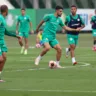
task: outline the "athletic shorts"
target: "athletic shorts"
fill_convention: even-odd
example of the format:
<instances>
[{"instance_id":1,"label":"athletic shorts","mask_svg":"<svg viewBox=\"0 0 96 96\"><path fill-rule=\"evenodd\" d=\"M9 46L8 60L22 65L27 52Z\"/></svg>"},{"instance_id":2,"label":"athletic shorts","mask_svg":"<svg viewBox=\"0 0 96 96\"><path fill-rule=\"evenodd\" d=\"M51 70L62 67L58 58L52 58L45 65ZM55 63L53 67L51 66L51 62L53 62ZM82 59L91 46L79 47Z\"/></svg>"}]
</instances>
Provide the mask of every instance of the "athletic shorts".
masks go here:
<instances>
[{"instance_id":1,"label":"athletic shorts","mask_svg":"<svg viewBox=\"0 0 96 96\"><path fill-rule=\"evenodd\" d=\"M21 37L28 38L29 36L29 32L19 32L19 36Z\"/></svg>"},{"instance_id":2,"label":"athletic shorts","mask_svg":"<svg viewBox=\"0 0 96 96\"><path fill-rule=\"evenodd\" d=\"M6 45L5 44L1 44L3 45L0 45L0 55L1 57L3 52L7 52L8 50Z\"/></svg>"},{"instance_id":3,"label":"athletic shorts","mask_svg":"<svg viewBox=\"0 0 96 96\"><path fill-rule=\"evenodd\" d=\"M68 34L67 35L68 44L71 45L73 44L76 45L78 44L78 35L74 35Z\"/></svg>"},{"instance_id":4,"label":"athletic shorts","mask_svg":"<svg viewBox=\"0 0 96 96\"><path fill-rule=\"evenodd\" d=\"M92 32L92 36L95 37L96 37L96 29L93 29Z\"/></svg>"},{"instance_id":5,"label":"athletic shorts","mask_svg":"<svg viewBox=\"0 0 96 96\"><path fill-rule=\"evenodd\" d=\"M59 44L58 40L56 39L50 40L47 38L43 38L42 41L43 44L48 43L49 43L50 46L53 47L58 44Z\"/></svg>"}]
</instances>

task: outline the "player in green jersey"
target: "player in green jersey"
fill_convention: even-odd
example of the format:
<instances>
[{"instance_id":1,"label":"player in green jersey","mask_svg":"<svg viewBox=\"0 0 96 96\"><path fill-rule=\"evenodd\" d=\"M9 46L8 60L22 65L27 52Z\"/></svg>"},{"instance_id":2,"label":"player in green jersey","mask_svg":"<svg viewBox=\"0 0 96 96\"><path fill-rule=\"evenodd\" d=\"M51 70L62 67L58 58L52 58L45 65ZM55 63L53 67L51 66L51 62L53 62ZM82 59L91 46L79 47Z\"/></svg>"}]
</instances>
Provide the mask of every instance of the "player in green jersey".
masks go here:
<instances>
[{"instance_id":1,"label":"player in green jersey","mask_svg":"<svg viewBox=\"0 0 96 96\"><path fill-rule=\"evenodd\" d=\"M77 31L81 30L79 28L77 29L73 29L68 27L64 25L64 23L60 17L61 17L63 10L64 9L60 6L56 6L55 13L53 14L49 14L45 16L38 26L36 30L37 33L40 27L41 27L44 22L46 22L46 26L45 24L42 35L43 46L44 46L43 50L40 55L36 58L35 63L35 65L38 65L42 57L43 56L49 51L51 47L55 49L57 51L56 58L56 63L58 68L62 68L61 67L59 64L62 52L61 46L59 44L58 40L56 38L56 32L59 24L62 28L63 28L70 31Z\"/></svg>"},{"instance_id":2,"label":"player in green jersey","mask_svg":"<svg viewBox=\"0 0 96 96\"><path fill-rule=\"evenodd\" d=\"M84 28L85 26L85 25L80 15L76 14L77 10L77 7L74 5L72 5L71 8L71 14L67 16L65 22L68 27L78 29L76 28L80 28L80 30ZM70 52L72 60L72 64L74 65L77 64L76 59L75 61L75 56L74 52L77 44L78 42L79 30L78 32L74 32L74 33L71 31L67 31L67 38L69 46L69 48L66 48L66 56L68 57L69 50Z\"/></svg>"},{"instance_id":3,"label":"player in green jersey","mask_svg":"<svg viewBox=\"0 0 96 96\"><path fill-rule=\"evenodd\" d=\"M28 44L29 31L33 32L32 31L32 24L30 19L28 15L27 16L24 8L22 8L21 10L21 14L22 15L18 16L16 28L16 33L20 35L19 36L22 38L18 39L18 40L21 47L21 55L24 51L25 56L27 54ZM24 38L25 46L24 48L23 39ZM18 31L18 27L19 25L19 29ZM30 29L29 27L30 24Z\"/></svg>"},{"instance_id":4,"label":"player in green jersey","mask_svg":"<svg viewBox=\"0 0 96 96\"><path fill-rule=\"evenodd\" d=\"M92 16L91 20L92 30L93 42L93 46L92 50L96 51L96 9L95 10L95 15L93 16Z\"/></svg>"},{"instance_id":5,"label":"player in green jersey","mask_svg":"<svg viewBox=\"0 0 96 96\"><path fill-rule=\"evenodd\" d=\"M0 10L1 14L0 15L0 82L3 82L2 78L1 80L1 75L4 65L6 61L7 56L6 58L7 47L4 39L4 35L12 36L15 37L19 37L15 35L17 34L15 34L11 33L6 30L6 24L5 17L7 16L8 12L8 7L5 5L1 5Z\"/></svg>"}]
</instances>

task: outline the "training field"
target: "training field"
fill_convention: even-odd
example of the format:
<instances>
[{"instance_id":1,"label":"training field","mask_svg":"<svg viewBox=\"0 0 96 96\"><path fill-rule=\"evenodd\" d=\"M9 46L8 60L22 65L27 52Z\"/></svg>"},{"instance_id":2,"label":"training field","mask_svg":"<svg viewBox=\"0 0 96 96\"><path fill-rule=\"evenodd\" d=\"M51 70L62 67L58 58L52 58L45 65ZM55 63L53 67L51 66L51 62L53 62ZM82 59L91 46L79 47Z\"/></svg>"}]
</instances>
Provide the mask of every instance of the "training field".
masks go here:
<instances>
[{"instance_id":1,"label":"training field","mask_svg":"<svg viewBox=\"0 0 96 96\"><path fill-rule=\"evenodd\" d=\"M55 60L55 50L51 49L42 59L39 66L35 66L34 63L35 58L36 58L42 49L43 48L37 49L31 46L35 46L35 35L31 35L30 38L29 43L31 47L30 47L28 52L29 54L25 56L20 54L20 48L18 44L17 39L10 37L6 37L6 42L9 48L9 50L7 54L7 61L3 71L3 78L5 81L6 82L0 83L0 96L96 96L96 52L95 52L91 50L92 48L93 41L92 36L91 34L80 34L79 43L76 50L75 49L76 56L77 62L78 60L78 65L72 67L70 55L69 58L65 58L65 49L68 45L66 39L66 35L62 34L58 34L57 37L62 47L62 52L63 50L61 61L61 65L65 67L61 69L49 69L48 66L48 62L51 60Z\"/></svg>"}]
</instances>

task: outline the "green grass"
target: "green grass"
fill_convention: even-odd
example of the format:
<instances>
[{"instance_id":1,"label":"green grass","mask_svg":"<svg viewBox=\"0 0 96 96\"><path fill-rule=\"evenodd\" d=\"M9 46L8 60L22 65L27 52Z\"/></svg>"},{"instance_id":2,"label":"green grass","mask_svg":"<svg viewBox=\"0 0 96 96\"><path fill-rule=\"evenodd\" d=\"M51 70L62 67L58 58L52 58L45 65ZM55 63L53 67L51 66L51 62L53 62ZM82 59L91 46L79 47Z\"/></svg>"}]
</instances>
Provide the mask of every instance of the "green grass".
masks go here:
<instances>
[{"instance_id":1,"label":"green grass","mask_svg":"<svg viewBox=\"0 0 96 96\"><path fill-rule=\"evenodd\" d=\"M62 34L58 34L57 37L63 50L62 55L61 62L60 64L66 68L62 69L50 69L48 68L48 64L49 60L55 60L55 55L56 53L54 49L52 49L45 55L41 61L39 66L37 68L34 64L35 57L38 56L42 49L41 47L40 49L30 48L28 51L29 54L25 56L20 54L20 48L16 39L15 38L5 37L6 38L6 42L9 48L9 50L7 54L7 61L4 68L3 73L3 79L7 82L0 83L0 96L96 96L96 58L96 52L92 51L91 49L93 40L91 34L80 34L79 43L76 50L75 49L76 58L78 62L78 65L74 66L72 66L71 62L71 58L65 58L65 49L68 45L66 39L66 35ZM29 44L30 46L34 46L35 44L35 35L31 35L29 39ZM91 64L88 66L81 66L85 64L86 63ZM46 68L44 69L39 69L41 68Z\"/></svg>"}]
</instances>

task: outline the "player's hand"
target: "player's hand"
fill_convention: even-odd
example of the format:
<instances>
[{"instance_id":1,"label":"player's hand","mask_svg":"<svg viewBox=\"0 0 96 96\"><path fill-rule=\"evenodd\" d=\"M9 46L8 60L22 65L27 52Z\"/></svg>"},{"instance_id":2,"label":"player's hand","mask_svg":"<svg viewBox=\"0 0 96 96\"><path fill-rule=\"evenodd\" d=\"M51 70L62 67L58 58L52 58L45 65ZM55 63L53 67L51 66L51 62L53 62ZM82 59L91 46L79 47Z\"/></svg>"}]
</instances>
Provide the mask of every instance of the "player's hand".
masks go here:
<instances>
[{"instance_id":1,"label":"player's hand","mask_svg":"<svg viewBox=\"0 0 96 96\"><path fill-rule=\"evenodd\" d=\"M18 36L18 31L16 29L16 33Z\"/></svg>"},{"instance_id":2,"label":"player's hand","mask_svg":"<svg viewBox=\"0 0 96 96\"><path fill-rule=\"evenodd\" d=\"M81 28L77 28L76 30L77 32L81 31Z\"/></svg>"},{"instance_id":3,"label":"player's hand","mask_svg":"<svg viewBox=\"0 0 96 96\"><path fill-rule=\"evenodd\" d=\"M22 38L18 35L16 35L18 39L20 39Z\"/></svg>"},{"instance_id":4,"label":"player's hand","mask_svg":"<svg viewBox=\"0 0 96 96\"><path fill-rule=\"evenodd\" d=\"M34 31L33 30L29 31L32 33L30 34L34 34Z\"/></svg>"}]
</instances>

